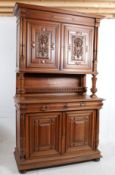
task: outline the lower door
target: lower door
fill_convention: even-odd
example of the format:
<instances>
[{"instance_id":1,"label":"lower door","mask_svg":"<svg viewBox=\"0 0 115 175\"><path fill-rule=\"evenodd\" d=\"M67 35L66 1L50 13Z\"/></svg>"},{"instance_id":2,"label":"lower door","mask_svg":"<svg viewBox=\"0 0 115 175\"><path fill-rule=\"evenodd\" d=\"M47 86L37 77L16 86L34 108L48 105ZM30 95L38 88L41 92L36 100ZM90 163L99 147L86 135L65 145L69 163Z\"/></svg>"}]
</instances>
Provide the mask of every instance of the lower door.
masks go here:
<instances>
[{"instance_id":1,"label":"lower door","mask_svg":"<svg viewBox=\"0 0 115 175\"><path fill-rule=\"evenodd\" d=\"M94 149L95 147L96 129L96 111L90 110L88 111L80 111L66 112L65 115L65 122L66 120L65 127L65 140L66 144L65 152L68 153L77 153L81 151L90 151Z\"/></svg>"},{"instance_id":2,"label":"lower door","mask_svg":"<svg viewBox=\"0 0 115 175\"><path fill-rule=\"evenodd\" d=\"M42 158L48 156L53 156L59 154L61 150L60 145L60 141L61 127L60 123L61 117L61 113L38 113L36 114L28 114L27 118L28 122L27 121L28 129L27 133L29 133L28 135L28 139L27 139L29 143L26 145L29 145L28 150L28 156L26 157L33 158Z\"/></svg>"}]
</instances>

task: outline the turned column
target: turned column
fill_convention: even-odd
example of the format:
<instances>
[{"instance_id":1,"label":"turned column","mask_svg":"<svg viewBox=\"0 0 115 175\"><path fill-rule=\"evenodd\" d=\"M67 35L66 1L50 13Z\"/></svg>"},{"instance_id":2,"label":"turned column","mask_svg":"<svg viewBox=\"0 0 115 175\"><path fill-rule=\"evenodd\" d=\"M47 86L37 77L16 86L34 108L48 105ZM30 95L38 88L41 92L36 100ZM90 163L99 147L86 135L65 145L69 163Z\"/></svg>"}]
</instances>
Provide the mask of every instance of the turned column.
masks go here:
<instances>
[{"instance_id":1,"label":"turned column","mask_svg":"<svg viewBox=\"0 0 115 175\"><path fill-rule=\"evenodd\" d=\"M97 55L98 49L97 51L98 47L98 29L100 21L101 20L97 18L95 21L94 36L93 52L93 70L92 79L92 83L91 94L92 92L91 96L92 98L96 98L97 97L96 94L97 90L96 86L97 76L96 78L97 74Z\"/></svg>"},{"instance_id":2,"label":"turned column","mask_svg":"<svg viewBox=\"0 0 115 175\"><path fill-rule=\"evenodd\" d=\"M92 92L91 96L92 98L96 98L97 97L96 94L97 90L96 85L97 78L96 75L98 74L93 74L92 77L92 85L91 92Z\"/></svg>"}]
</instances>

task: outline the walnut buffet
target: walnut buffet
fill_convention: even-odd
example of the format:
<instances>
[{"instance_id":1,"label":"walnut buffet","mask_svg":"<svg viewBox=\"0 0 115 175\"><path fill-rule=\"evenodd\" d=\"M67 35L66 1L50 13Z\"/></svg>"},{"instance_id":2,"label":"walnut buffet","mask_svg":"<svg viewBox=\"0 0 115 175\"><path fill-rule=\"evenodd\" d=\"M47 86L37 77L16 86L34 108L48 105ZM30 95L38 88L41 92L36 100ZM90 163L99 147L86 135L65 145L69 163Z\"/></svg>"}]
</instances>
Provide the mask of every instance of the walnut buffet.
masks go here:
<instances>
[{"instance_id":1,"label":"walnut buffet","mask_svg":"<svg viewBox=\"0 0 115 175\"><path fill-rule=\"evenodd\" d=\"M57 9L17 3L14 10L14 13L17 17L17 54L16 77L16 94L15 98L16 112L16 143L15 156L19 171L22 172L30 169L47 167L52 166L72 163L90 160L99 160L101 156L99 149L98 151L99 129L99 111L103 104L103 99L97 97L96 92L97 58L98 28L100 20L100 16L91 16L87 14L81 14L69 11L61 10ZM87 96L86 79L87 74L92 74L92 80L91 95Z\"/></svg>"}]
</instances>

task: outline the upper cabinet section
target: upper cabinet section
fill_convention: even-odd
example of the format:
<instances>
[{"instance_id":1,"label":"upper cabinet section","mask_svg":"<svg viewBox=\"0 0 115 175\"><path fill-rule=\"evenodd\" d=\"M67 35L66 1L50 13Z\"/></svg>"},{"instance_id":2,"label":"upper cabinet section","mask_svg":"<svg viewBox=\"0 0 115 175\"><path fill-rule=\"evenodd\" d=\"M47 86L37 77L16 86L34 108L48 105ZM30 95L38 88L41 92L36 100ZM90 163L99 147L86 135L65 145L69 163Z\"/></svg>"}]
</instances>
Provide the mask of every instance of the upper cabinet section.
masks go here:
<instances>
[{"instance_id":1,"label":"upper cabinet section","mask_svg":"<svg viewBox=\"0 0 115 175\"><path fill-rule=\"evenodd\" d=\"M98 30L98 26L100 18L99 17L67 11L44 7L28 5L18 3L15 7L14 12L17 17L17 71L20 72L51 73L64 73L83 74L96 72L97 58L97 46Z\"/></svg>"}]
</instances>

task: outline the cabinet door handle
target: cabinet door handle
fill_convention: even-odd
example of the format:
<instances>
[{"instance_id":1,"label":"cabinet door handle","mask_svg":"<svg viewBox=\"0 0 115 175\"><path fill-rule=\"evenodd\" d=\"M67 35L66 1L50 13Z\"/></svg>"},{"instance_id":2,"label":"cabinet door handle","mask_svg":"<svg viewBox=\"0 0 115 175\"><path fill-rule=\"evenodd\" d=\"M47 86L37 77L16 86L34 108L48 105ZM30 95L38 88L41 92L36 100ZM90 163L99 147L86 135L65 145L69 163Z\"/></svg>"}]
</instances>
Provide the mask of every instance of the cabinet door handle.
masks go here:
<instances>
[{"instance_id":1,"label":"cabinet door handle","mask_svg":"<svg viewBox=\"0 0 115 175\"><path fill-rule=\"evenodd\" d=\"M68 107L66 103L63 107L65 109L69 108Z\"/></svg>"},{"instance_id":2,"label":"cabinet door handle","mask_svg":"<svg viewBox=\"0 0 115 175\"><path fill-rule=\"evenodd\" d=\"M35 45L36 47L34 40L31 45L33 49L34 47L35 49Z\"/></svg>"},{"instance_id":3,"label":"cabinet door handle","mask_svg":"<svg viewBox=\"0 0 115 175\"><path fill-rule=\"evenodd\" d=\"M55 43L52 43L51 45L51 49L54 50L55 48Z\"/></svg>"}]
</instances>

